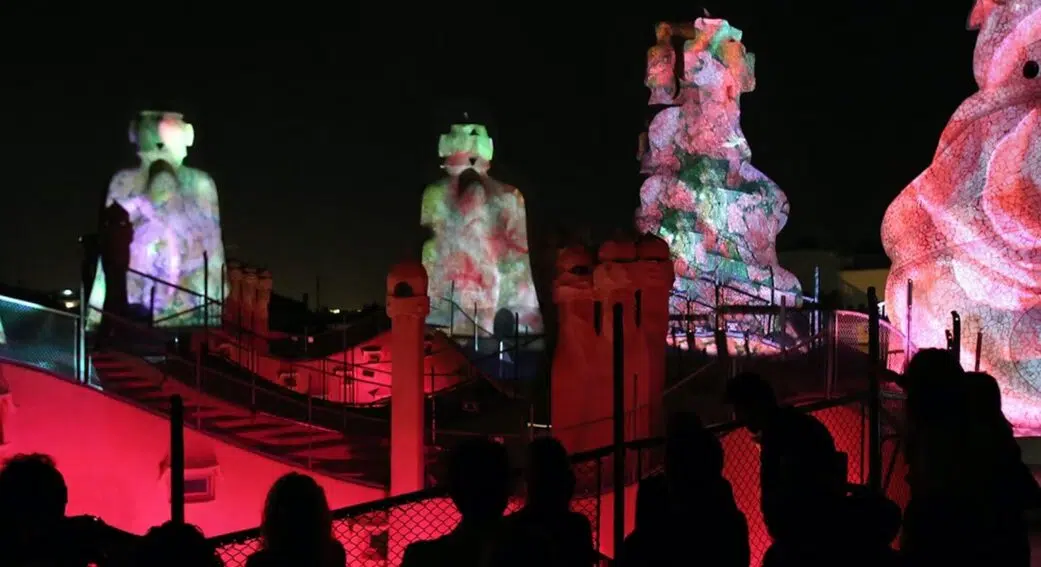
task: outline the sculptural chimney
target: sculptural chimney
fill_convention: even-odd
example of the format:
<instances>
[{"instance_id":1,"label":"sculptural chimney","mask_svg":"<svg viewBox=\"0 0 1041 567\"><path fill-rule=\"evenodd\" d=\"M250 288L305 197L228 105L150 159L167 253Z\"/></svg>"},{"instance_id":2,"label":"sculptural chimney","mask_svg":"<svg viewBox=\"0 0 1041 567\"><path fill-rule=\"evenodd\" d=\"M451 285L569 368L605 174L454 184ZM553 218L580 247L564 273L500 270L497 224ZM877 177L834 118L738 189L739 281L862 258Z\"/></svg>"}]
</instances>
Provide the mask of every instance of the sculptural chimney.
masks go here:
<instances>
[{"instance_id":1,"label":"sculptural chimney","mask_svg":"<svg viewBox=\"0 0 1041 567\"><path fill-rule=\"evenodd\" d=\"M559 306L559 342L554 356L551 384L551 415L554 434L571 453L602 447L612 442L613 394L614 305L621 303L623 321L626 438L631 439L647 437L661 432L661 398L664 388L665 366L665 343L668 325L668 303L674 276L667 244L658 238L644 237L638 242L623 239L606 242L599 249L597 264L584 248L568 248L558 253L557 274L554 284L554 300Z\"/></svg>"},{"instance_id":2,"label":"sculptural chimney","mask_svg":"<svg viewBox=\"0 0 1041 567\"><path fill-rule=\"evenodd\" d=\"M599 383L593 387L604 390L607 402L602 412L604 416L613 417L613 353L615 348L613 332L614 326L614 306L620 303L622 307L623 324L625 400L626 440L632 440L638 385L645 377L641 371L644 364L643 339L639 336L637 324L636 263L636 244L631 240L618 239L602 243L598 253L599 264L594 268L593 273L596 300L600 303L602 323L599 327L599 353L597 365ZM597 435L598 446L606 446L612 442L612 432L610 425Z\"/></svg>"},{"instance_id":3,"label":"sculptural chimney","mask_svg":"<svg viewBox=\"0 0 1041 567\"><path fill-rule=\"evenodd\" d=\"M572 453L594 448L597 426L587 425L603 417L603 408L611 405L609 396L605 401L598 399L610 393L592 389L598 375L587 365L598 358L599 339L595 324L593 276L592 271L595 264L592 254L582 246L574 246L558 251L553 292L554 303L558 306L558 340L551 369L551 420L554 435ZM584 403L571 403L580 399Z\"/></svg>"},{"instance_id":4,"label":"sculptural chimney","mask_svg":"<svg viewBox=\"0 0 1041 567\"><path fill-rule=\"evenodd\" d=\"M391 472L390 487L392 496L423 489L424 484L424 394L423 367L425 320L431 308L427 291L428 281L426 271L419 262L403 262L392 269L387 279L387 313L391 320L392 399L391 406Z\"/></svg>"},{"instance_id":5,"label":"sculptural chimney","mask_svg":"<svg viewBox=\"0 0 1041 567\"><path fill-rule=\"evenodd\" d=\"M637 242L637 262L633 271L637 306L636 321L642 354L641 367L635 387L634 406L640 409L636 412L634 438L646 438L664 434L664 414L662 403L665 385L666 363L666 338L669 326L669 307L670 295L675 279L674 269L668 245L663 239L648 234Z\"/></svg>"},{"instance_id":6,"label":"sculptural chimney","mask_svg":"<svg viewBox=\"0 0 1041 567\"><path fill-rule=\"evenodd\" d=\"M226 327L230 330L236 330L240 325L242 270L239 262L229 262L227 265L227 296L224 302L224 308L222 312Z\"/></svg>"},{"instance_id":7,"label":"sculptural chimney","mask_svg":"<svg viewBox=\"0 0 1041 567\"><path fill-rule=\"evenodd\" d=\"M250 267L244 267L241 283L240 294L242 308L240 309L241 315L240 325L242 329L248 333L252 333L254 327L253 323L256 305L256 300L257 274L255 269Z\"/></svg>"},{"instance_id":8,"label":"sculptural chimney","mask_svg":"<svg viewBox=\"0 0 1041 567\"><path fill-rule=\"evenodd\" d=\"M272 275L270 271L266 270L262 270L257 274L256 295L253 323L253 329L259 338L266 337L269 332L269 308L273 285ZM266 345L267 341L259 340L258 344Z\"/></svg>"}]
</instances>

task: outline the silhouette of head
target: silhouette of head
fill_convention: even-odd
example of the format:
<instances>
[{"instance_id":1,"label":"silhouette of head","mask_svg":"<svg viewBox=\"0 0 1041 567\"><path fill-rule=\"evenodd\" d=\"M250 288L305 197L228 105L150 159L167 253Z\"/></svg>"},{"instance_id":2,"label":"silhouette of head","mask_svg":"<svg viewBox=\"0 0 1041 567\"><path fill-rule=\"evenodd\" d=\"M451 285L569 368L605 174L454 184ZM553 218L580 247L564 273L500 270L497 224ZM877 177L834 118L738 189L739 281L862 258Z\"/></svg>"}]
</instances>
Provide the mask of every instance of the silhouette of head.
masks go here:
<instances>
[{"instance_id":1,"label":"silhouette of head","mask_svg":"<svg viewBox=\"0 0 1041 567\"><path fill-rule=\"evenodd\" d=\"M953 353L943 349L922 349L911 359L899 384L907 394L907 408L908 418L918 423L955 415L965 410L964 405L966 401L963 390L964 382L964 371Z\"/></svg>"},{"instance_id":2,"label":"silhouette of head","mask_svg":"<svg viewBox=\"0 0 1041 567\"><path fill-rule=\"evenodd\" d=\"M665 464L667 475L671 478L679 478L689 480L712 478L722 473L723 467L723 455L722 446L714 434L705 428L699 416L692 412L683 412L672 416L668 424L665 448Z\"/></svg>"},{"instance_id":3,"label":"silhouette of head","mask_svg":"<svg viewBox=\"0 0 1041 567\"><path fill-rule=\"evenodd\" d=\"M199 528L189 524L179 524L168 522L160 526L152 528L143 538L137 551L137 564L158 567L179 567L189 565L201 567L221 567L223 562L213 546L207 540Z\"/></svg>"},{"instance_id":4,"label":"silhouette of head","mask_svg":"<svg viewBox=\"0 0 1041 567\"><path fill-rule=\"evenodd\" d=\"M1002 404L1000 387L996 379L991 375L980 372L966 372L964 376L965 395L971 411L971 419L980 420L992 425L1009 426L1007 421L1002 412Z\"/></svg>"},{"instance_id":5,"label":"silhouette of head","mask_svg":"<svg viewBox=\"0 0 1041 567\"><path fill-rule=\"evenodd\" d=\"M508 455L504 446L487 438L476 438L464 441L453 450L449 458L447 474L447 482L450 496L465 521L481 522L500 518L507 508L510 492L510 469Z\"/></svg>"},{"instance_id":6,"label":"silhouette of head","mask_svg":"<svg viewBox=\"0 0 1041 567\"><path fill-rule=\"evenodd\" d=\"M964 373L960 363L952 352L942 349L931 348L919 350L909 362L904 374L904 378L902 384L905 388L914 387L916 383L938 379L942 381L950 381L950 377L958 376Z\"/></svg>"},{"instance_id":7,"label":"silhouette of head","mask_svg":"<svg viewBox=\"0 0 1041 567\"><path fill-rule=\"evenodd\" d=\"M298 473L289 473L278 479L268 493L264 508L261 529L265 549L280 553L290 552L295 554L318 553L332 537L332 524L328 502L324 490L309 476Z\"/></svg>"},{"instance_id":8,"label":"silhouette of head","mask_svg":"<svg viewBox=\"0 0 1041 567\"><path fill-rule=\"evenodd\" d=\"M762 422L778 405L775 392L770 384L758 374L746 372L737 375L728 381L726 388L726 394L727 402L732 405L736 419L747 424L750 430L757 431L762 427Z\"/></svg>"},{"instance_id":9,"label":"silhouette of head","mask_svg":"<svg viewBox=\"0 0 1041 567\"><path fill-rule=\"evenodd\" d=\"M574 493L576 481L567 452L563 445L555 439L547 437L535 440L528 446L526 477L528 504L543 508L567 508Z\"/></svg>"},{"instance_id":10,"label":"silhouette of head","mask_svg":"<svg viewBox=\"0 0 1041 567\"><path fill-rule=\"evenodd\" d=\"M68 491L63 477L50 457L42 454L15 455L0 469L0 517L6 524L12 520L16 521L18 529L34 533L51 529L64 518L68 497Z\"/></svg>"}]
</instances>

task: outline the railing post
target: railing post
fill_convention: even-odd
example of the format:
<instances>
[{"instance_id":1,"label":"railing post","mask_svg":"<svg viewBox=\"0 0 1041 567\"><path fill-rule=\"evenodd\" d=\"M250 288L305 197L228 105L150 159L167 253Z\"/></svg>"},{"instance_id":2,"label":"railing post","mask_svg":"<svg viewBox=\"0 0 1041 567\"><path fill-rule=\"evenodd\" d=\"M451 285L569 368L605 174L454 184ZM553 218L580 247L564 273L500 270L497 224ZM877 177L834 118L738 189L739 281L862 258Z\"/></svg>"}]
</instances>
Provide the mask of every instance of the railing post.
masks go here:
<instances>
[{"instance_id":1,"label":"railing post","mask_svg":"<svg viewBox=\"0 0 1041 567\"><path fill-rule=\"evenodd\" d=\"M450 283L449 311L449 331L448 333L449 337L454 337L454 322L455 300L455 282L453 279Z\"/></svg>"},{"instance_id":2,"label":"railing post","mask_svg":"<svg viewBox=\"0 0 1041 567\"><path fill-rule=\"evenodd\" d=\"M431 444L436 445L437 426L435 386L436 369L432 364L430 376L431 392L430 398L431 402ZM390 395L394 395L392 391Z\"/></svg>"},{"instance_id":3,"label":"railing post","mask_svg":"<svg viewBox=\"0 0 1041 567\"><path fill-rule=\"evenodd\" d=\"M472 321L474 329L474 348L475 352L479 351L478 340L479 342L478 321L478 306L476 302L474 304L474 309Z\"/></svg>"},{"instance_id":4,"label":"railing post","mask_svg":"<svg viewBox=\"0 0 1041 567\"><path fill-rule=\"evenodd\" d=\"M908 278L906 289L905 335L904 356L904 370L912 357L912 318L913 296L913 281Z\"/></svg>"},{"instance_id":5,"label":"railing post","mask_svg":"<svg viewBox=\"0 0 1041 567\"><path fill-rule=\"evenodd\" d=\"M827 337L825 339L825 346L827 354L825 384L826 396L829 400L832 395L834 387L839 371L837 362L839 317L837 312L831 311L828 317Z\"/></svg>"},{"instance_id":6,"label":"railing post","mask_svg":"<svg viewBox=\"0 0 1041 567\"><path fill-rule=\"evenodd\" d=\"M80 373L78 377L83 384L89 383L90 376L89 365L89 358L86 352L86 331L87 321L89 313L88 298L86 292L86 285L81 279L79 290L79 320L77 341L78 369Z\"/></svg>"},{"instance_id":7,"label":"railing post","mask_svg":"<svg viewBox=\"0 0 1041 567\"><path fill-rule=\"evenodd\" d=\"M813 334L816 336L821 332L821 317L820 294L820 267L818 265L814 267L814 292L813 299L815 307L814 316Z\"/></svg>"},{"instance_id":8,"label":"railing post","mask_svg":"<svg viewBox=\"0 0 1041 567\"><path fill-rule=\"evenodd\" d=\"M77 382L83 383L80 370L80 354L79 350L80 346L79 339L81 322L78 317L73 317L73 330L71 360L72 367L74 376ZM2 424L0 424L0 428L2 428Z\"/></svg>"},{"instance_id":9,"label":"railing post","mask_svg":"<svg viewBox=\"0 0 1041 567\"><path fill-rule=\"evenodd\" d=\"M974 368L975 373L980 371L981 355L982 343L983 335L981 330L977 332L975 349Z\"/></svg>"},{"instance_id":10,"label":"railing post","mask_svg":"<svg viewBox=\"0 0 1041 567\"><path fill-rule=\"evenodd\" d=\"M220 276L220 280L219 297L217 298L220 303L221 307L221 314L222 328L224 319L223 314L223 302L225 298L225 283L226 275L225 275L227 263L223 263L221 267Z\"/></svg>"},{"instance_id":11,"label":"railing post","mask_svg":"<svg viewBox=\"0 0 1041 567\"><path fill-rule=\"evenodd\" d=\"M961 365L961 321L959 313L956 311L951 311L952 323L952 342L951 349L953 354L959 365Z\"/></svg>"},{"instance_id":12,"label":"railing post","mask_svg":"<svg viewBox=\"0 0 1041 567\"><path fill-rule=\"evenodd\" d=\"M207 337L209 330L209 253L204 250L202 253L202 322L203 328L207 333Z\"/></svg>"},{"instance_id":13,"label":"railing post","mask_svg":"<svg viewBox=\"0 0 1041 567\"><path fill-rule=\"evenodd\" d=\"M308 379L307 382L307 423L309 427L313 427L313 386L312 382L313 374L313 369L306 366ZM308 470L312 470L312 455L313 431L308 431L308 449L307 466Z\"/></svg>"},{"instance_id":14,"label":"railing post","mask_svg":"<svg viewBox=\"0 0 1041 567\"><path fill-rule=\"evenodd\" d=\"M200 399L202 392L202 350L201 345L197 350L196 348L195 365L196 390L200 395Z\"/></svg>"},{"instance_id":15,"label":"railing post","mask_svg":"<svg viewBox=\"0 0 1041 567\"><path fill-rule=\"evenodd\" d=\"M622 303L618 302L613 305L613 439L614 450L613 475L614 503L614 534L615 550L620 549L625 536L625 474L626 470L625 429L625 385L624 362L624 309Z\"/></svg>"},{"instance_id":16,"label":"railing post","mask_svg":"<svg viewBox=\"0 0 1041 567\"><path fill-rule=\"evenodd\" d=\"M170 398L170 450L169 467L170 489L171 521L176 524L185 524L185 502L184 471L185 467L184 454L184 409L182 397L173 394Z\"/></svg>"},{"instance_id":17,"label":"railing post","mask_svg":"<svg viewBox=\"0 0 1041 567\"><path fill-rule=\"evenodd\" d=\"M602 527L599 520L602 516L602 497L604 493L603 484L603 456L597 456L596 463L595 486L596 502L595 506L596 512L595 516L598 520L597 524L596 539L598 549L602 540L600 529ZM616 544L616 549L620 549L620 544ZM615 555L617 558L618 554L616 551Z\"/></svg>"},{"instance_id":18,"label":"railing post","mask_svg":"<svg viewBox=\"0 0 1041 567\"><path fill-rule=\"evenodd\" d=\"M155 322L155 307L156 285L154 281L150 289L149 300L149 326L154 328Z\"/></svg>"},{"instance_id":19,"label":"railing post","mask_svg":"<svg viewBox=\"0 0 1041 567\"><path fill-rule=\"evenodd\" d=\"M868 421L869 471L868 478L870 488L877 493L881 493L882 485L881 430L881 395L879 367L880 354L878 298L874 287L868 287L868 320L869 394Z\"/></svg>"}]
</instances>

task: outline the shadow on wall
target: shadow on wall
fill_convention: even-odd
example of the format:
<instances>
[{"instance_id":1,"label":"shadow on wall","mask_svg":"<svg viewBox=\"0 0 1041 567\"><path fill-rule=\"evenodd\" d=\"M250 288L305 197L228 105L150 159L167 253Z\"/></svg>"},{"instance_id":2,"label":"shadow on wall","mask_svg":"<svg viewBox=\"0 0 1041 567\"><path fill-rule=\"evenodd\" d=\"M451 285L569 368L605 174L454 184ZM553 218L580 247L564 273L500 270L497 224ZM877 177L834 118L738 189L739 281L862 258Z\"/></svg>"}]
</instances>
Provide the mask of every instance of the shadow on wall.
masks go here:
<instances>
[{"instance_id":1,"label":"shadow on wall","mask_svg":"<svg viewBox=\"0 0 1041 567\"><path fill-rule=\"evenodd\" d=\"M170 519L168 464L169 421L100 392L33 369L0 361L0 369L8 385L15 411L3 413L1 456L37 452L53 456L69 487L69 514L92 514L121 529L139 534ZM305 472L201 434L186 428L186 520L201 527L209 537L258 525L266 493L276 479L290 471ZM325 491L333 508L384 498L384 491L314 475Z\"/></svg>"}]
</instances>

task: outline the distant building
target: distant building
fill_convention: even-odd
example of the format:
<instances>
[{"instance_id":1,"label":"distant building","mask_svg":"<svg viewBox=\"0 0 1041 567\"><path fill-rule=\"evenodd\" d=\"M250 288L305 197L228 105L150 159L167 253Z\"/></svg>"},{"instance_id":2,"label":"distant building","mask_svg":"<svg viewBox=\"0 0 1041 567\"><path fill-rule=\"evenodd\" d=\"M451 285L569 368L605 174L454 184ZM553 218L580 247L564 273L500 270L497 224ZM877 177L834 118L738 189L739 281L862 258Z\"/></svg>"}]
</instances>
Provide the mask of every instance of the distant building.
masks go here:
<instances>
[{"instance_id":1,"label":"distant building","mask_svg":"<svg viewBox=\"0 0 1041 567\"><path fill-rule=\"evenodd\" d=\"M799 278L806 297L812 298L816 290L824 307L853 310L866 309L868 288L874 287L880 299L884 295L885 285L889 270L889 259L883 254L863 254L845 255L835 250L817 249L799 249L779 252L780 261Z\"/></svg>"}]
</instances>

